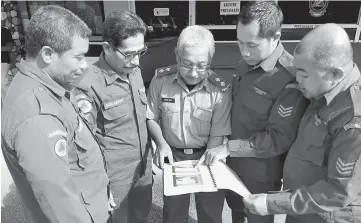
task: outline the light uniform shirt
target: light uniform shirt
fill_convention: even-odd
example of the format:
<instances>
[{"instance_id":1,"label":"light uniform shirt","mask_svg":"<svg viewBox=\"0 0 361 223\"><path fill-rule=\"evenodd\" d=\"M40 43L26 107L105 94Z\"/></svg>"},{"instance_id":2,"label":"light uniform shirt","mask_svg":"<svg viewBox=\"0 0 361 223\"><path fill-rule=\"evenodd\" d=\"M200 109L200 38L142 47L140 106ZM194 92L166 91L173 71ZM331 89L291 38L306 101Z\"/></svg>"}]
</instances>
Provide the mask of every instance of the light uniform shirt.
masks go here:
<instances>
[{"instance_id":1,"label":"light uniform shirt","mask_svg":"<svg viewBox=\"0 0 361 223\"><path fill-rule=\"evenodd\" d=\"M148 100L149 108L147 114L147 118L160 122L162 129L164 138L171 147L182 148L200 148L206 146L210 137L217 137L231 134L230 118L231 100L231 94L228 90L229 85L222 80L218 75L209 70L209 76L190 91L182 80L177 70L177 65L158 69L149 87Z\"/></svg>"}]
</instances>

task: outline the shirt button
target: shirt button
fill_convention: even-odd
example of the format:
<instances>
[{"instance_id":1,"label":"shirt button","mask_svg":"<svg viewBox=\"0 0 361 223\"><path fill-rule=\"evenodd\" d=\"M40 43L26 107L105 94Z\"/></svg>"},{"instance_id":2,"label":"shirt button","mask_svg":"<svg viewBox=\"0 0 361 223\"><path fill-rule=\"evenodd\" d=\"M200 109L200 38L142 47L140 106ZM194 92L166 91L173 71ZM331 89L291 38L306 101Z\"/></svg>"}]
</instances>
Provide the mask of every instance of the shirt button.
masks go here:
<instances>
[{"instance_id":1,"label":"shirt button","mask_svg":"<svg viewBox=\"0 0 361 223\"><path fill-rule=\"evenodd\" d=\"M187 109L186 111L184 111L185 114L189 114L188 113Z\"/></svg>"},{"instance_id":2,"label":"shirt button","mask_svg":"<svg viewBox=\"0 0 361 223\"><path fill-rule=\"evenodd\" d=\"M279 205L280 203L277 199L275 202L276 205Z\"/></svg>"},{"instance_id":3,"label":"shirt button","mask_svg":"<svg viewBox=\"0 0 361 223\"><path fill-rule=\"evenodd\" d=\"M43 91L45 90L41 87L39 87L38 90L42 92Z\"/></svg>"},{"instance_id":4,"label":"shirt button","mask_svg":"<svg viewBox=\"0 0 361 223\"><path fill-rule=\"evenodd\" d=\"M359 89L360 91L360 86L356 85L355 84L354 89L358 91Z\"/></svg>"}]
</instances>

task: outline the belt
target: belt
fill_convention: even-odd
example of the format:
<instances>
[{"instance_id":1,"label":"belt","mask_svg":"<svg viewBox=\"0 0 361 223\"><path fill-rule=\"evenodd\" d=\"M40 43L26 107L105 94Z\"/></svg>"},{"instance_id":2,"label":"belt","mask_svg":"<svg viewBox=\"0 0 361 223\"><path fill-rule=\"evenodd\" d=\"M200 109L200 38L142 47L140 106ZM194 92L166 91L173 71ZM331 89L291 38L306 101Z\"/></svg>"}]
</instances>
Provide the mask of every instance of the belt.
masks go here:
<instances>
[{"instance_id":1,"label":"belt","mask_svg":"<svg viewBox=\"0 0 361 223\"><path fill-rule=\"evenodd\" d=\"M206 150L206 147L196 148L180 148L170 147L175 150L180 151L187 155L191 155L196 152L200 152Z\"/></svg>"}]
</instances>

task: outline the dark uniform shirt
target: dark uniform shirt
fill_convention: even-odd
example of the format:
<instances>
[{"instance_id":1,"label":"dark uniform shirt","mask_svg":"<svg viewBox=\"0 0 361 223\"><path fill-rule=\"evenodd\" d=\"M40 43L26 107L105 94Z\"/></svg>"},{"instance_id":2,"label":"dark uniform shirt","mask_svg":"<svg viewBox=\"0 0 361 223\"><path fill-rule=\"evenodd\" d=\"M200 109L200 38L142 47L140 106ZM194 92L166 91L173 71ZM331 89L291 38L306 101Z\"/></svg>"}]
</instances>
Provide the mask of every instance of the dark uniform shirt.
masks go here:
<instances>
[{"instance_id":1,"label":"dark uniform shirt","mask_svg":"<svg viewBox=\"0 0 361 223\"><path fill-rule=\"evenodd\" d=\"M89 130L65 95L70 95L46 74L22 60L18 67L19 71L13 80L3 104L2 117L2 148L6 162L19 192L26 206L32 213L34 222L90 222L103 223L108 219L107 204L107 185L109 181L105 171L103 159L100 148Z\"/></svg>"},{"instance_id":2,"label":"dark uniform shirt","mask_svg":"<svg viewBox=\"0 0 361 223\"><path fill-rule=\"evenodd\" d=\"M74 92L77 104L81 111L83 116L92 127L103 149L107 165L107 170L111 181L119 181L133 178L135 166L139 164L142 159L146 160L150 153L146 150L147 136L146 118L147 100L143 80L139 68L135 69L134 73L128 74L128 79L124 79L109 67L102 54L97 62L90 67Z\"/></svg>"},{"instance_id":3,"label":"dark uniform shirt","mask_svg":"<svg viewBox=\"0 0 361 223\"><path fill-rule=\"evenodd\" d=\"M291 191L268 195L268 205L270 213L286 213L292 215L287 222L322 223L334 223L361 222L361 80L359 70L355 64L354 70L341 81L336 87L319 99L312 102L301 121L297 138L290 150L285 163L284 172L284 188Z\"/></svg>"},{"instance_id":4,"label":"dark uniform shirt","mask_svg":"<svg viewBox=\"0 0 361 223\"><path fill-rule=\"evenodd\" d=\"M235 78L233 86L232 127L232 134L230 139L241 139L247 141L246 146L250 147L252 154L248 154L246 158L237 158L237 167L246 170L244 174L259 182L273 182L281 179L283 163L280 155L288 151L296 136L298 125L308 102L292 82L294 78L291 74L293 67L293 57L286 52L280 43L273 53L259 65L255 67L251 67L242 61L237 65ZM231 162L229 163L232 167L232 157L242 156L242 149L248 149L241 146L238 150L230 150Z\"/></svg>"}]
</instances>

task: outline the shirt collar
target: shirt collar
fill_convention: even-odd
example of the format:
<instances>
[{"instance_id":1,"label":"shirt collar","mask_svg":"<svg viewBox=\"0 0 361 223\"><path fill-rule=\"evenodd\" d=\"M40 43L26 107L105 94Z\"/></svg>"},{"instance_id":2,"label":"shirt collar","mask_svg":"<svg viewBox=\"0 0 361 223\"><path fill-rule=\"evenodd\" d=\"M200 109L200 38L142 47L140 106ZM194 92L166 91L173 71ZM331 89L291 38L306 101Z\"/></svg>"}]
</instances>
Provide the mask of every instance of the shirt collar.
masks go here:
<instances>
[{"instance_id":1,"label":"shirt collar","mask_svg":"<svg viewBox=\"0 0 361 223\"><path fill-rule=\"evenodd\" d=\"M208 78L206 78L198 84L197 85L196 89L198 90L203 88L204 87L210 94L211 90L211 84L208 80ZM180 85L184 84L186 87L186 85L181 77L179 73L179 71L177 71L177 72L172 79L171 82L174 82L176 79L177 81Z\"/></svg>"},{"instance_id":2,"label":"shirt collar","mask_svg":"<svg viewBox=\"0 0 361 223\"><path fill-rule=\"evenodd\" d=\"M354 83L358 80L360 76L360 72L356 64L354 64L353 70L340 81L336 86L326 93L324 95L327 105L329 105L332 100L341 92L346 90L347 89Z\"/></svg>"},{"instance_id":3,"label":"shirt collar","mask_svg":"<svg viewBox=\"0 0 361 223\"><path fill-rule=\"evenodd\" d=\"M284 49L283 45L279 42L279 43L275 50L264 60L257 66L254 68L261 67L264 71L268 72L272 71L276 65L278 60L282 56Z\"/></svg>"},{"instance_id":4,"label":"shirt collar","mask_svg":"<svg viewBox=\"0 0 361 223\"><path fill-rule=\"evenodd\" d=\"M104 52L102 52L99 58L99 61L97 62L97 66L103 71L105 79L108 85L114 83L118 78L124 81L126 81L121 78L121 76L119 76L124 74L119 74L113 70L105 59Z\"/></svg>"},{"instance_id":5,"label":"shirt collar","mask_svg":"<svg viewBox=\"0 0 361 223\"><path fill-rule=\"evenodd\" d=\"M30 77L36 80L60 97L64 97L65 95L66 90L52 79L45 71L33 66L33 65L28 62L24 60L21 60L21 61L17 66L20 71L25 75Z\"/></svg>"}]
</instances>

